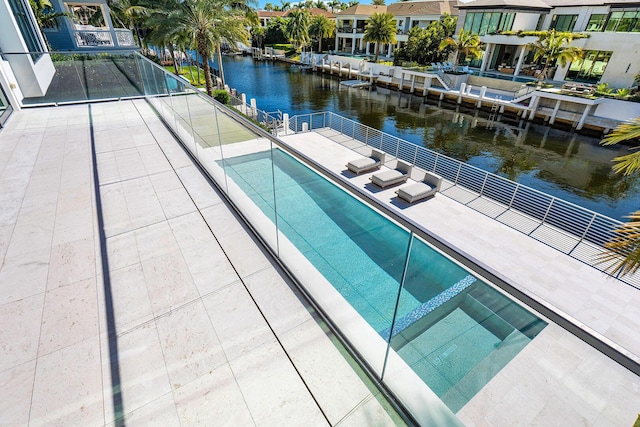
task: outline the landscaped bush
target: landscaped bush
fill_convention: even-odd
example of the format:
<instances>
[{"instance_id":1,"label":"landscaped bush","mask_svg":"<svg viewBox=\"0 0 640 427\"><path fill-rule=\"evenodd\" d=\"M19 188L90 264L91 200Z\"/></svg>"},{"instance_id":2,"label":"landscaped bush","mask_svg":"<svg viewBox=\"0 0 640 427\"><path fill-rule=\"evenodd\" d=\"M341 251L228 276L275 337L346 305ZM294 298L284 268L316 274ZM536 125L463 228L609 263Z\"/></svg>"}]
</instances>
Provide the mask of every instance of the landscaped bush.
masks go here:
<instances>
[{"instance_id":1,"label":"landscaped bush","mask_svg":"<svg viewBox=\"0 0 640 427\"><path fill-rule=\"evenodd\" d=\"M222 89L218 89L213 91L213 98L219 102L223 104L228 105L230 101L230 96L228 92L226 90Z\"/></svg>"}]
</instances>

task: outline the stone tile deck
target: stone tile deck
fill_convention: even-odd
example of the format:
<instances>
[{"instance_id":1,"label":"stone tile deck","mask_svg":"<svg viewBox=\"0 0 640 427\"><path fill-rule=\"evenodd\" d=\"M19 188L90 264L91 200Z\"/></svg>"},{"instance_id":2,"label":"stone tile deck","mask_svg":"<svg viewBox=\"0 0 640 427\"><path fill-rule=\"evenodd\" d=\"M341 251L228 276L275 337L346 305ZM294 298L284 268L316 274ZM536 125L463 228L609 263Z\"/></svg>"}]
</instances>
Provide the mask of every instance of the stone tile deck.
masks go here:
<instances>
[{"instance_id":1,"label":"stone tile deck","mask_svg":"<svg viewBox=\"0 0 640 427\"><path fill-rule=\"evenodd\" d=\"M396 425L402 422L349 358L315 313L211 186L143 100L23 110L14 114L0 134L0 387L0 425L119 425L123 418L127 425ZM94 182L91 143L93 138L98 175Z\"/></svg>"}]
</instances>

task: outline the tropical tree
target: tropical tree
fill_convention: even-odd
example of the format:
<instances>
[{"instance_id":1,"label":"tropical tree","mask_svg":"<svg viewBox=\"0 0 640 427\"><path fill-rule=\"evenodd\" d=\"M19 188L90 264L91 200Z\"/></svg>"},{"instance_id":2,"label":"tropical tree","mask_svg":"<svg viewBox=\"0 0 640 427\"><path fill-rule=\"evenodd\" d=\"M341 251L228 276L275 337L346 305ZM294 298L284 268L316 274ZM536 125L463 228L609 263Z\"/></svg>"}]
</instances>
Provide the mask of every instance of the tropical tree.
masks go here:
<instances>
[{"instance_id":1,"label":"tropical tree","mask_svg":"<svg viewBox=\"0 0 640 427\"><path fill-rule=\"evenodd\" d=\"M440 51L440 45L444 39L451 36L446 27L439 21L431 23L427 28L423 28L416 26L410 29L407 42L403 51L407 59L423 64L428 64L432 62L439 62L445 60L454 49L450 47Z\"/></svg>"},{"instance_id":2,"label":"tropical tree","mask_svg":"<svg viewBox=\"0 0 640 427\"><path fill-rule=\"evenodd\" d=\"M314 3L313 7L324 10L327 10L327 5L324 0L318 0Z\"/></svg>"},{"instance_id":3,"label":"tropical tree","mask_svg":"<svg viewBox=\"0 0 640 427\"><path fill-rule=\"evenodd\" d=\"M171 56L174 67L175 74L179 76L179 65L175 55L175 45L178 39L182 39L183 44L188 44L189 35L185 32L180 33L176 29L178 16L175 12L179 5L178 0L163 0L155 3L155 8L147 10L148 15L145 24L147 31L146 39L152 44L163 48L167 46Z\"/></svg>"},{"instance_id":4,"label":"tropical tree","mask_svg":"<svg viewBox=\"0 0 640 427\"><path fill-rule=\"evenodd\" d=\"M359 4L359 1L357 0L352 0L347 3L347 8L350 7L354 6Z\"/></svg>"},{"instance_id":5,"label":"tropical tree","mask_svg":"<svg viewBox=\"0 0 640 427\"><path fill-rule=\"evenodd\" d=\"M466 30L461 29L457 37L458 38L449 37L445 38L440 44L439 49L443 51L448 48L452 48L455 51L454 64L457 67L460 55L463 54L465 58L477 58L482 55L481 42L478 35Z\"/></svg>"},{"instance_id":6,"label":"tropical tree","mask_svg":"<svg viewBox=\"0 0 640 427\"><path fill-rule=\"evenodd\" d=\"M266 31L267 31L265 27L257 26L253 26L251 29L251 34L252 44L256 47L262 50L262 46L266 36Z\"/></svg>"},{"instance_id":7,"label":"tropical tree","mask_svg":"<svg viewBox=\"0 0 640 427\"><path fill-rule=\"evenodd\" d=\"M287 1L281 0L281 5L280 10L282 11L286 11L291 9L291 3Z\"/></svg>"},{"instance_id":8,"label":"tropical tree","mask_svg":"<svg viewBox=\"0 0 640 427\"><path fill-rule=\"evenodd\" d=\"M335 31L335 23L330 20L324 15L315 15L311 20L309 27L309 34L318 40L318 51L322 53L322 42L323 38L327 38L332 37Z\"/></svg>"},{"instance_id":9,"label":"tropical tree","mask_svg":"<svg viewBox=\"0 0 640 427\"><path fill-rule=\"evenodd\" d=\"M619 226L615 231L615 236L604 246L609 250L599 256L599 261L603 263L612 263L607 271L613 274L621 274L622 276L635 273L640 267L640 210L629 215L630 221ZM631 121L620 125L610 134L600 142L604 145L613 145L625 141L633 143L632 153L615 158L614 172L627 175L640 170L640 116Z\"/></svg>"},{"instance_id":10,"label":"tropical tree","mask_svg":"<svg viewBox=\"0 0 640 427\"><path fill-rule=\"evenodd\" d=\"M340 0L330 0L327 4L331 11L331 12L335 12L341 10L341 4L342 4Z\"/></svg>"},{"instance_id":11,"label":"tropical tree","mask_svg":"<svg viewBox=\"0 0 640 427\"><path fill-rule=\"evenodd\" d=\"M175 28L176 32L186 32L192 35L196 50L202 59L207 93L212 97L213 85L209 63L209 58L213 56L214 52L217 53L220 77L224 85L224 74L220 47L223 42L234 43L240 41L247 43L248 33L245 27L246 20L244 10L238 9L238 2L233 0L179 0L177 9L173 12L176 24Z\"/></svg>"},{"instance_id":12,"label":"tropical tree","mask_svg":"<svg viewBox=\"0 0 640 427\"><path fill-rule=\"evenodd\" d=\"M264 10L267 11L273 11L274 9L274 7L272 3L267 2L264 6Z\"/></svg>"},{"instance_id":13,"label":"tropical tree","mask_svg":"<svg viewBox=\"0 0 640 427\"><path fill-rule=\"evenodd\" d=\"M367 21L364 32L363 40L368 43L369 42L376 43L375 55L374 62L377 62L379 55L381 44L396 44L396 23L394 15L390 13L374 13Z\"/></svg>"},{"instance_id":14,"label":"tropical tree","mask_svg":"<svg viewBox=\"0 0 640 427\"><path fill-rule=\"evenodd\" d=\"M372 0L372 4L375 5L385 5L385 0Z\"/></svg>"},{"instance_id":15,"label":"tropical tree","mask_svg":"<svg viewBox=\"0 0 640 427\"><path fill-rule=\"evenodd\" d=\"M40 28L59 28L58 17L70 16L70 14L55 11L50 0L29 0L29 3L34 13L37 24Z\"/></svg>"},{"instance_id":16,"label":"tropical tree","mask_svg":"<svg viewBox=\"0 0 640 427\"><path fill-rule=\"evenodd\" d=\"M310 14L308 10L298 8L294 8L288 15L286 26L286 34L296 49L303 48L308 45L310 40L309 35Z\"/></svg>"},{"instance_id":17,"label":"tropical tree","mask_svg":"<svg viewBox=\"0 0 640 427\"><path fill-rule=\"evenodd\" d=\"M588 36L580 33L562 32L557 32L553 30L529 32L526 34L538 36L538 41L527 44L527 49L531 50L534 54L534 60L544 60L544 64L543 69L538 78L541 82L546 78L549 67L555 61L559 62L562 67L566 66L567 62L578 60L583 57L584 52L581 48L570 46L570 44L574 39L587 37Z\"/></svg>"}]
</instances>

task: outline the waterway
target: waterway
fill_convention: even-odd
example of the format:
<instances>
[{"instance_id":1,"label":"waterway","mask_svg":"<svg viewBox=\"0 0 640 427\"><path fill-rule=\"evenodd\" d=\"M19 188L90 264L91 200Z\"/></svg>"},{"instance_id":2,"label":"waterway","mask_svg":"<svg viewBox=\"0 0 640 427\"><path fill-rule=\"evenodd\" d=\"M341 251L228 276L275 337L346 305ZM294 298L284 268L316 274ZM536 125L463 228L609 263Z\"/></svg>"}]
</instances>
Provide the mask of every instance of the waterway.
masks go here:
<instances>
[{"instance_id":1,"label":"waterway","mask_svg":"<svg viewBox=\"0 0 640 427\"><path fill-rule=\"evenodd\" d=\"M257 101L258 108L267 111L279 110L291 115L330 111L417 144L608 216L621 220L630 213L640 208L640 176L621 176L611 171L612 159L628 152L625 146L603 147L598 144L601 139L503 116L498 120L489 120L489 112L431 100L382 88L366 89L348 89L340 86L336 77L299 71L285 63L255 62L249 57L224 57L225 76L227 84Z\"/></svg>"}]
</instances>

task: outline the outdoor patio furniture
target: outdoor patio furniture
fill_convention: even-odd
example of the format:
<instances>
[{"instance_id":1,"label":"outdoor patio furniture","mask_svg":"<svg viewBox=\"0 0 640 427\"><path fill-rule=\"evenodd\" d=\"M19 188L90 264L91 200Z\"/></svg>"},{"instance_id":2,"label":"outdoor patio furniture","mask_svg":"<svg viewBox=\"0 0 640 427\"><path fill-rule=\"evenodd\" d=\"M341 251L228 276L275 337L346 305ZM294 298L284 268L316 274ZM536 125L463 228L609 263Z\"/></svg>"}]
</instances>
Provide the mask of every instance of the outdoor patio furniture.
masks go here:
<instances>
[{"instance_id":1,"label":"outdoor patio furniture","mask_svg":"<svg viewBox=\"0 0 640 427\"><path fill-rule=\"evenodd\" d=\"M376 173L370 178L373 184L374 184L381 188L384 188L406 182L410 175L412 170L412 165L401 160L398 160L395 169Z\"/></svg>"},{"instance_id":2,"label":"outdoor patio furniture","mask_svg":"<svg viewBox=\"0 0 640 427\"><path fill-rule=\"evenodd\" d=\"M370 156L357 159L349 162L346 166L348 170L356 174L356 175L376 169L378 169L384 164L385 158L385 153L374 149L372 149Z\"/></svg>"},{"instance_id":3,"label":"outdoor patio furniture","mask_svg":"<svg viewBox=\"0 0 640 427\"><path fill-rule=\"evenodd\" d=\"M395 192L399 198L411 203L433 196L440 190L442 179L440 176L430 172L427 172L421 182L418 182L407 185L400 188Z\"/></svg>"},{"instance_id":4,"label":"outdoor patio furniture","mask_svg":"<svg viewBox=\"0 0 640 427\"><path fill-rule=\"evenodd\" d=\"M596 89L594 86L577 83L564 83L561 89L561 93L566 94L575 94L590 95L595 93Z\"/></svg>"}]
</instances>

